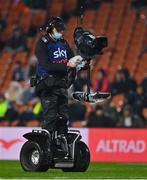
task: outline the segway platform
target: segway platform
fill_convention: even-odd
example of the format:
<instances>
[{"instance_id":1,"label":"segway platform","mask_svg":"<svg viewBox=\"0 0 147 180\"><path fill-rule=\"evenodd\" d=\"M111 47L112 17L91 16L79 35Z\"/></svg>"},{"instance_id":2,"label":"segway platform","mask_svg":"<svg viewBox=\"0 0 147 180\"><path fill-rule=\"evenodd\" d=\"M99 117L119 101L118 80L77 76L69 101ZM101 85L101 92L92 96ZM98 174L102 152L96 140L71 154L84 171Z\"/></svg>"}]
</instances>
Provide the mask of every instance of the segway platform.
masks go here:
<instances>
[{"instance_id":1,"label":"segway platform","mask_svg":"<svg viewBox=\"0 0 147 180\"><path fill-rule=\"evenodd\" d=\"M69 158L65 159L64 154L65 153L60 146L56 144L54 139L50 134L48 131L42 129L36 130L36 129L31 132L30 132L23 135L28 141L23 145L20 154L20 161L22 168L26 171L32 171L36 172L41 171L46 171L50 168L59 168L63 170L65 172L84 172L88 169L90 161L90 154L89 150L87 146L84 142L81 141L81 135L79 131L75 130L69 130L67 136L67 140L69 152Z\"/></svg>"}]
</instances>

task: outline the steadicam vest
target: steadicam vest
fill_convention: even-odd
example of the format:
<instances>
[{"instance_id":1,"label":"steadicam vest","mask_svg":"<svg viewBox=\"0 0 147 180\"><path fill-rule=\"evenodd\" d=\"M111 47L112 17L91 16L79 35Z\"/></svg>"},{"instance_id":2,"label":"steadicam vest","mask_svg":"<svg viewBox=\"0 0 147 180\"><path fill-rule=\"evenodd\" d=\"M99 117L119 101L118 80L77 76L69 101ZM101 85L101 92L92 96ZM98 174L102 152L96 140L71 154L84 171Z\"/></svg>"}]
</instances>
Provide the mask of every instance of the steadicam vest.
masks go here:
<instances>
[{"instance_id":1,"label":"steadicam vest","mask_svg":"<svg viewBox=\"0 0 147 180\"><path fill-rule=\"evenodd\" d=\"M42 39L46 45L48 50L48 61L52 62L53 63L63 63L61 64L65 63L66 65L68 57L67 56L67 47L65 43L61 41L53 42L47 42L45 38L44 40L42 37ZM44 67L40 64L38 64L37 70L37 74L42 76L53 75L59 75L59 72L54 72L52 71L50 72Z\"/></svg>"}]
</instances>

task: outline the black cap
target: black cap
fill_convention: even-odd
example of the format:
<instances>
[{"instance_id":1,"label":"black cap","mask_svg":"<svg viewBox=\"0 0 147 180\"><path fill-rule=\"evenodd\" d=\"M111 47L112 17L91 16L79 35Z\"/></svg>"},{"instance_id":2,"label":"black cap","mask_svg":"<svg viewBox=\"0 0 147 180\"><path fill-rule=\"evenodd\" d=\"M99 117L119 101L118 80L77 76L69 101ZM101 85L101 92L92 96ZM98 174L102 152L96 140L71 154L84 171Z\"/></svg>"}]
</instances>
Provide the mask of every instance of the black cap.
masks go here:
<instances>
[{"instance_id":1,"label":"black cap","mask_svg":"<svg viewBox=\"0 0 147 180\"><path fill-rule=\"evenodd\" d=\"M48 21L47 26L48 27L54 27L58 30L56 31L59 31L65 30L65 24L62 18L60 17L53 17Z\"/></svg>"},{"instance_id":2,"label":"black cap","mask_svg":"<svg viewBox=\"0 0 147 180\"><path fill-rule=\"evenodd\" d=\"M57 30L58 31L66 30L65 29L65 25L63 21L55 21L54 26Z\"/></svg>"}]
</instances>

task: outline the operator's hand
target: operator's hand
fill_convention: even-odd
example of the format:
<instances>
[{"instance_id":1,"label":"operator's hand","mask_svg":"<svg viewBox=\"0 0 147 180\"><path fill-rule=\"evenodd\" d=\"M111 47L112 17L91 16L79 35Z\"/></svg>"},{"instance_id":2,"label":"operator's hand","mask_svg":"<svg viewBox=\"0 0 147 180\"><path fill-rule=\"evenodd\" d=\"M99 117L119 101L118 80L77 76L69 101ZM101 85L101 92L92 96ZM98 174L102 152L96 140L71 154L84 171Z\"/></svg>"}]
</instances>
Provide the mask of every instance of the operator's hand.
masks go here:
<instances>
[{"instance_id":1,"label":"operator's hand","mask_svg":"<svg viewBox=\"0 0 147 180\"><path fill-rule=\"evenodd\" d=\"M87 61L83 61L77 65L76 68L77 71L81 70L81 69L85 70L86 69L85 66L86 68ZM85 69L84 69L84 68L85 68Z\"/></svg>"},{"instance_id":2,"label":"operator's hand","mask_svg":"<svg viewBox=\"0 0 147 180\"><path fill-rule=\"evenodd\" d=\"M74 68L79 64L82 62L83 58L79 55L75 56L73 58L69 59L69 62L67 64L68 67Z\"/></svg>"},{"instance_id":3,"label":"operator's hand","mask_svg":"<svg viewBox=\"0 0 147 180\"><path fill-rule=\"evenodd\" d=\"M71 68L75 68L77 66L74 64L69 62L68 61L67 66Z\"/></svg>"}]
</instances>

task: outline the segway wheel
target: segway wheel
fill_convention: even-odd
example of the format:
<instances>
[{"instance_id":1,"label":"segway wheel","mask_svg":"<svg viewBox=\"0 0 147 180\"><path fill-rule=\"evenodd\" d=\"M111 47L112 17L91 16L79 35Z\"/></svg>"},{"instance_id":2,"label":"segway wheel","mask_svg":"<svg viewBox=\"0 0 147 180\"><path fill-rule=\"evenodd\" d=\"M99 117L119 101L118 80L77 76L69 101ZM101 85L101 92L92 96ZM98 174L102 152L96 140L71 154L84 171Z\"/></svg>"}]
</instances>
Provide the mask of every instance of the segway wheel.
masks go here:
<instances>
[{"instance_id":1,"label":"segway wheel","mask_svg":"<svg viewBox=\"0 0 147 180\"><path fill-rule=\"evenodd\" d=\"M76 146L75 157L74 167L70 168L63 168L62 170L65 172L84 172L88 169L90 161L90 153L89 149L85 143L81 141L79 142L78 142Z\"/></svg>"},{"instance_id":2,"label":"segway wheel","mask_svg":"<svg viewBox=\"0 0 147 180\"><path fill-rule=\"evenodd\" d=\"M47 171L49 167L49 165L44 163L45 161L45 154L43 150L40 145L36 142L31 141L27 141L23 146L20 153L20 162L23 169L23 170L28 171Z\"/></svg>"}]
</instances>

